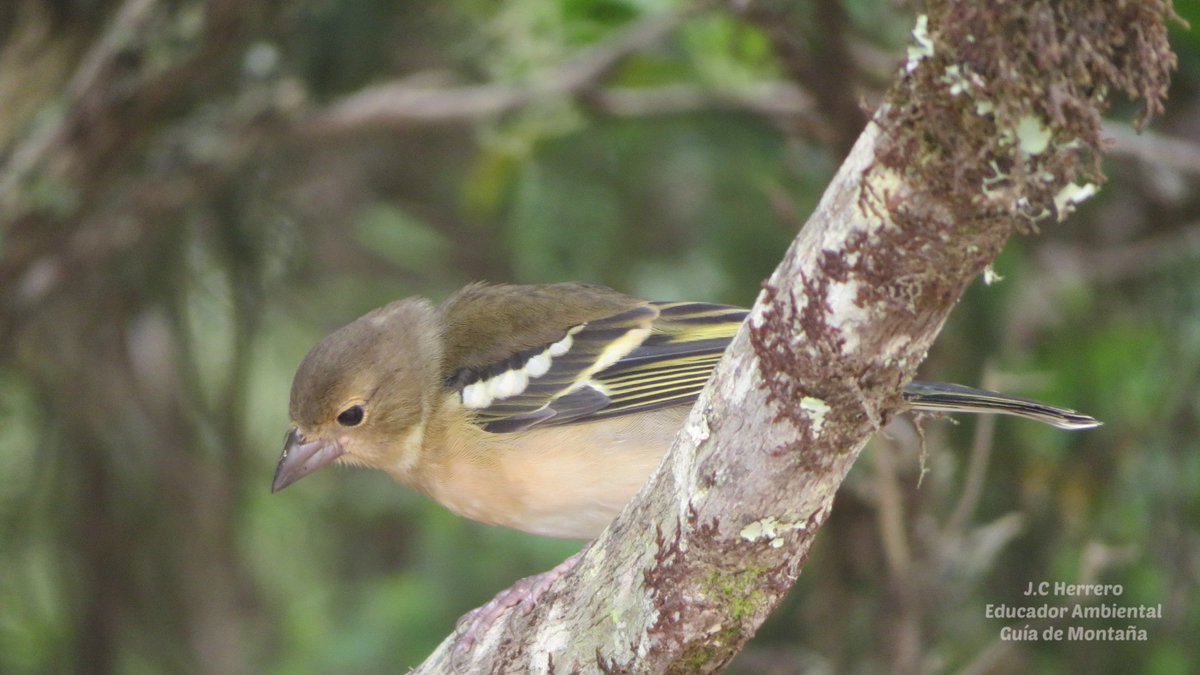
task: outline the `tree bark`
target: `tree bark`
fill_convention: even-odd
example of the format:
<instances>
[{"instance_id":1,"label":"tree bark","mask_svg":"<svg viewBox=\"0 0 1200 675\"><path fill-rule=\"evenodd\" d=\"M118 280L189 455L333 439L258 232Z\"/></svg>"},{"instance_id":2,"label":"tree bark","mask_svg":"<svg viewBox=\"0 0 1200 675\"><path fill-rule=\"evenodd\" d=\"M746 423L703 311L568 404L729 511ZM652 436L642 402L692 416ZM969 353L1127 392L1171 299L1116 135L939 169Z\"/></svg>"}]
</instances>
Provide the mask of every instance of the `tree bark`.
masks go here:
<instances>
[{"instance_id":1,"label":"tree bark","mask_svg":"<svg viewBox=\"0 0 1200 675\"><path fill-rule=\"evenodd\" d=\"M1173 59L1165 38L1169 4L1031 0L1015 3L931 3L929 16L919 19L909 54L896 82L851 151L821 202L776 269L656 475L570 571L529 612L508 611L466 653L456 653L451 635L416 672L711 672L731 661L799 576L817 531L828 517L834 494L868 439L901 408L900 389L913 375L966 286L993 260L1011 234L1030 230L1047 216L1063 217L1099 183L1100 114L1114 89L1145 100L1148 114L1160 109Z\"/></svg>"}]
</instances>

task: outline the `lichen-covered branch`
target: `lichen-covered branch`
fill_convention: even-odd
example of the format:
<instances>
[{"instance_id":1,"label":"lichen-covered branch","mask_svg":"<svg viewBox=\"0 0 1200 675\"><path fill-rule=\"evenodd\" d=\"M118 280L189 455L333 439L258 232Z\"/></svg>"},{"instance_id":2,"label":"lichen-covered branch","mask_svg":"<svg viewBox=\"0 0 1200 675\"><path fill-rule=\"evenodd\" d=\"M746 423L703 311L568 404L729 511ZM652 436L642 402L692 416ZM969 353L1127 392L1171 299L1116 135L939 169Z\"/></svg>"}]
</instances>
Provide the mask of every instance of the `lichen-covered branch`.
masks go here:
<instances>
[{"instance_id":1,"label":"lichen-covered branch","mask_svg":"<svg viewBox=\"0 0 1200 675\"><path fill-rule=\"evenodd\" d=\"M1097 163L1100 115L1115 90L1144 99L1148 113L1160 109L1173 59L1166 43L1167 4L1034 0L1016 3L935 2L914 31L915 43L892 89L772 277L655 478L532 611L504 614L469 653L455 657L451 636L422 667L420 672L704 672L717 670L731 660L796 580L838 487L866 441L900 408L899 389L912 375L963 291L1015 232L1028 231L1048 215L1063 215L1101 180Z\"/></svg>"}]
</instances>

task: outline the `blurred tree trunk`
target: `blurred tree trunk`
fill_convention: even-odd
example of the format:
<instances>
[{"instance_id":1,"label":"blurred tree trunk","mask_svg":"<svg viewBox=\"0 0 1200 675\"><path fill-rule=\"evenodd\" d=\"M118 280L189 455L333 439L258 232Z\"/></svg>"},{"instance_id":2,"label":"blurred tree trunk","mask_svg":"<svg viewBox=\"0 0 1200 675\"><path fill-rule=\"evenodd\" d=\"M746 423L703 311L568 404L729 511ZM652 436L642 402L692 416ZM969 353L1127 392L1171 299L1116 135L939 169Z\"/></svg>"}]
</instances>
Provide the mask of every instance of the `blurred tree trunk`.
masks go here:
<instances>
[{"instance_id":1,"label":"blurred tree trunk","mask_svg":"<svg viewBox=\"0 0 1200 675\"><path fill-rule=\"evenodd\" d=\"M204 99L237 84L244 34L259 32L272 4L217 0L62 2L19 0L3 7L0 58L0 194L0 290L0 344L10 363L27 375L47 408L60 413L46 419L48 443L35 460L54 481L54 518L69 524L56 571L72 581L73 644L59 668L107 674L121 668L122 645L153 635L138 653L154 671L241 673L259 648L245 640L231 621L253 597L237 537L244 445L237 423L244 373L233 367L221 399L237 413L214 409L200 392L182 309L188 289L175 272L186 267L191 235L173 223L187 220L201 193L215 201L236 187L238 154L230 151L199 164L184 156L160 158L160 170L143 180L130 180L143 150ZM256 262L229 255L222 263L237 288L230 355L234 363L244 363L254 320L255 283L244 271ZM211 210L208 224L213 231L236 230L236 223ZM147 538L173 542L167 552L141 545Z\"/></svg>"},{"instance_id":2,"label":"blurred tree trunk","mask_svg":"<svg viewBox=\"0 0 1200 675\"><path fill-rule=\"evenodd\" d=\"M997 255L1008 237L1052 215L1061 219L1103 179L1094 160L1100 149L1100 115L1112 90L1143 98L1149 113L1160 110L1173 57L1166 42L1167 5L1030 0L1016 3L934 3L918 23L907 64L763 292L654 480L530 612L508 611L465 653L457 653L451 635L418 672L706 672L719 669L734 657L796 580L839 485L867 440L900 408L900 394L965 288Z\"/></svg>"}]
</instances>

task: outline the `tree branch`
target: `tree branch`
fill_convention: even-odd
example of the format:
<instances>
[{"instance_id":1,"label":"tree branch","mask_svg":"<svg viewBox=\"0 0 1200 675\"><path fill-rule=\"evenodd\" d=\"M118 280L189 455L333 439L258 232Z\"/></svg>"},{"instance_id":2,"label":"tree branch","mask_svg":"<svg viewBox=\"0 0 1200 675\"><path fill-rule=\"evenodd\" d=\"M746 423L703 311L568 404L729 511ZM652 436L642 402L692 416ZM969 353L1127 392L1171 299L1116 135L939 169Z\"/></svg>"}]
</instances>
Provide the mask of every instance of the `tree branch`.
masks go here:
<instances>
[{"instance_id":1,"label":"tree branch","mask_svg":"<svg viewBox=\"0 0 1200 675\"><path fill-rule=\"evenodd\" d=\"M1111 154L1132 157L1148 165L1170 169L1193 175L1200 175L1200 143L1184 137L1149 131L1139 131L1128 125L1109 122L1104 124L1104 132L1112 141L1112 146L1108 150Z\"/></svg>"},{"instance_id":2,"label":"tree branch","mask_svg":"<svg viewBox=\"0 0 1200 675\"><path fill-rule=\"evenodd\" d=\"M1120 8L1108 3L1032 1L1007 5L943 4L918 29L907 65L771 278L655 477L592 546L576 568L562 577L529 613L507 612L457 664L451 636L417 672L452 670L506 672L708 672L728 663L796 580L839 486L864 444L900 407L900 388L912 375L966 286L997 254L1008 236L1055 212L1062 217L1083 194L1077 180L1098 181L1096 164L1084 161L1099 148L1103 91L1118 89L1147 98L1148 111L1159 110L1171 61L1163 22L1170 8L1156 3Z\"/></svg>"},{"instance_id":3,"label":"tree branch","mask_svg":"<svg viewBox=\"0 0 1200 675\"><path fill-rule=\"evenodd\" d=\"M826 133L825 142L833 146L837 156L844 156L853 144L867 119L858 99L857 82L858 69L847 36L849 20L840 0L819 0L811 5L754 0L737 0L729 3L730 9L762 30L771 42L781 66L790 77L812 94L816 108L822 116Z\"/></svg>"},{"instance_id":4,"label":"tree branch","mask_svg":"<svg viewBox=\"0 0 1200 675\"><path fill-rule=\"evenodd\" d=\"M595 86L629 55L657 43L695 13L707 9L707 3L699 3L690 9L656 15L635 24L616 37L584 53L544 76L534 86L517 86L499 83L491 83L445 88L422 87L410 81L391 82L361 90L327 107L307 121L303 130L313 134L331 134L368 127L406 127L416 124L451 124L499 115L527 106L534 102L558 96L580 96Z\"/></svg>"}]
</instances>

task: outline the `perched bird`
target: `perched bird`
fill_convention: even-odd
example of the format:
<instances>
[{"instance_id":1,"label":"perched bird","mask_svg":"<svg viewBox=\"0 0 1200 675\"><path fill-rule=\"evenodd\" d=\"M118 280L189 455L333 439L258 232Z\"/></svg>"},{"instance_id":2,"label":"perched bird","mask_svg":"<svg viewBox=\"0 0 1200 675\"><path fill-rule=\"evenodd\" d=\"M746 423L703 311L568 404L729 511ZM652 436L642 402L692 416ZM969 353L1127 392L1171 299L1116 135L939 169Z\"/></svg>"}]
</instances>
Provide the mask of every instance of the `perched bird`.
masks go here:
<instances>
[{"instance_id":1,"label":"perched bird","mask_svg":"<svg viewBox=\"0 0 1200 675\"><path fill-rule=\"evenodd\" d=\"M400 300L369 313L329 335L312 349L297 370L290 395L290 429L271 489L275 492L334 462L381 469L461 515L482 522L555 537L595 538L654 471L748 310L705 303L643 301L600 286L580 284L525 286L475 284L468 286L438 306L420 297ZM909 407L916 410L1011 414L1071 430L1099 425L1089 416L1023 398L950 384L912 382L902 393Z\"/></svg>"}]
</instances>

